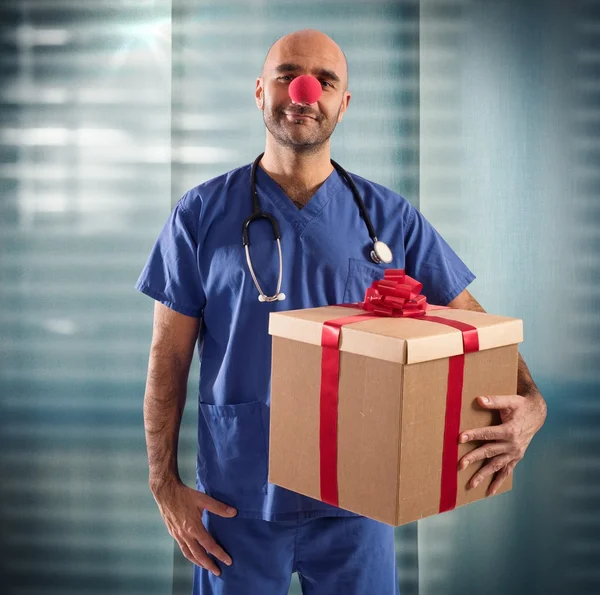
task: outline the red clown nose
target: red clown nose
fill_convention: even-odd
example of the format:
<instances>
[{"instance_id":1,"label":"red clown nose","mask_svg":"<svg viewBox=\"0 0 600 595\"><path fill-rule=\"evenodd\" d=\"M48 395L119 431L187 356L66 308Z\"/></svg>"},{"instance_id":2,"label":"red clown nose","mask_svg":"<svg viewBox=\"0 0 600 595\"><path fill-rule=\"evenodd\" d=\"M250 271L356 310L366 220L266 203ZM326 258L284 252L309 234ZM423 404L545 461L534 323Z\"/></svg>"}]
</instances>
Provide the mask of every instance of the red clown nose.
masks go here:
<instances>
[{"instance_id":1,"label":"red clown nose","mask_svg":"<svg viewBox=\"0 0 600 595\"><path fill-rule=\"evenodd\" d=\"M317 102L322 93L322 89L321 84L317 78L309 75L302 75L294 79L289 86L289 93L290 97L294 103L304 103L311 104Z\"/></svg>"}]
</instances>

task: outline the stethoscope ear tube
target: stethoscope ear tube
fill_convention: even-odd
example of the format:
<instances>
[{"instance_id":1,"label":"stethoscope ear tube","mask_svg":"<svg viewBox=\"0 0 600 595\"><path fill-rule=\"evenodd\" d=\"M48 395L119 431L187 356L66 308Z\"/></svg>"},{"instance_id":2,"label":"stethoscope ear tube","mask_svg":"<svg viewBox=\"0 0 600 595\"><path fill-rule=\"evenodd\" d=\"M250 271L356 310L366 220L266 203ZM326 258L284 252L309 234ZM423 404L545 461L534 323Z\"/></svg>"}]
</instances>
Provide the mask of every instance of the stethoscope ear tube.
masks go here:
<instances>
[{"instance_id":1,"label":"stethoscope ear tube","mask_svg":"<svg viewBox=\"0 0 600 595\"><path fill-rule=\"evenodd\" d=\"M244 246L248 246L250 244L249 237L249 227L252 222L258 219L262 218L267 219L270 223L272 227L274 235L274 240L280 240L281 236L279 225L277 220L272 214L263 212L258 212L251 215L244 221L243 226L243 230L242 237Z\"/></svg>"},{"instance_id":2,"label":"stethoscope ear tube","mask_svg":"<svg viewBox=\"0 0 600 595\"><path fill-rule=\"evenodd\" d=\"M349 185L360 212L365 222L370 237L374 244L378 241L374 228L361 196L354 182L346 170L333 160L331 159L331 163L340 175L346 180Z\"/></svg>"},{"instance_id":3,"label":"stethoscope ear tube","mask_svg":"<svg viewBox=\"0 0 600 595\"><path fill-rule=\"evenodd\" d=\"M379 264L383 263L388 264L392 262L393 258L392 252L388 246L377 238L373 225L362 198L354 182L346 170L333 160L330 161L341 176L346 180L350 187L356 203L365 222L368 232L373 243L373 248L370 253L370 257L374 263Z\"/></svg>"}]
</instances>

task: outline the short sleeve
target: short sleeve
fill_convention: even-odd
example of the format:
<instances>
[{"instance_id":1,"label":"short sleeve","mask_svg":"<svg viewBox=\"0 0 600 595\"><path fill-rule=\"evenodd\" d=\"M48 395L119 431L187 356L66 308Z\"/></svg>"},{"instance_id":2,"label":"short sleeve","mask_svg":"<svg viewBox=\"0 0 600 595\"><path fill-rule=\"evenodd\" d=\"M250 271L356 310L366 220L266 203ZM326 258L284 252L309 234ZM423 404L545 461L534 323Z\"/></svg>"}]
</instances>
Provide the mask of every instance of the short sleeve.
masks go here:
<instances>
[{"instance_id":1,"label":"short sleeve","mask_svg":"<svg viewBox=\"0 0 600 595\"><path fill-rule=\"evenodd\" d=\"M201 282L198 265L199 248L198 243L198 226L199 216L195 216L184 206L183 199L178 202L162 229L152 249L147 262L135 286L137 290L162 303L173 310L191 317L201 317L205 304L205 297Z\"/></svg>"},{"instance_id":2,"label":"short sleeve","mask_svg":"<svg viewBox=\"0 0 600 595\"><path fill-rule=\"evenodd\" d=\"M428 220L415 208L411 206L407 218L405 239L406 273L423 284L422 292L427 298L428 303L445 306L464 290L476 277L447 243Z\"/></svg>"}]
</instances>

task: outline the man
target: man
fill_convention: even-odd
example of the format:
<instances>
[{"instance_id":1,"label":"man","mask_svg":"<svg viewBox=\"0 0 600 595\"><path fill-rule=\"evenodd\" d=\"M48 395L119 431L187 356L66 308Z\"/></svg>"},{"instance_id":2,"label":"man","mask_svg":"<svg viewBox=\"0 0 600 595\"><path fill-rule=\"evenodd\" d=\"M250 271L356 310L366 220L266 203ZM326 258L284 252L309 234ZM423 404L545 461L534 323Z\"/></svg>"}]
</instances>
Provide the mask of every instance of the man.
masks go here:
<instances>
[{"instance_id":1,"label":"man","mask_svg":"<svg viewBox=\"0 0 600 595\"><path fill-rule=\"evenodd\" d=\"M252 224L250 254L257 279L252 279L240 239L243 221L252 213L251 168L247 165L200 185L184 195L165 224L136 287L157 300L144 409L151 488L165 522L186 557L194 563L194 594L286 595L293 571L298 572L304 595L394 595L398 593L393 528L278 487L267 482L271 340L267 332L269 312L359 301L372 281L383 276L383 265L368 261L370 247L364 223L347 181L330 162L330 137L350 103L346 58L337 44L319 31L305 30L286 35L271 46L254 94L266 126L266 148L256 172L256 187L262 210L275 214L281 228L283 301L259 301L256 282L268 292L278 284L278 253L269 222L259 219ZM465 288L475 277L425 218L404 199L386 188L351 174L374 225L394 254L390 267L403 269L421 282L428 302L460 308L483 310ZM519 371L519 395L491 396L482 406L500 410L503 424L491 428L467 429L461 440L488 440L485 445L463 457L462 466L485 458L490 460L473 478L473 484L496 472L490 491L494 493L514 468L545 418L545 404L521 359ZM198 341L200 360L197 490L184 485L177 474L177 442L191 359ZM322 96L312 104L292 101L288 85L300 75L312 75L321 82Z\"/></svg>"}]
</instances>

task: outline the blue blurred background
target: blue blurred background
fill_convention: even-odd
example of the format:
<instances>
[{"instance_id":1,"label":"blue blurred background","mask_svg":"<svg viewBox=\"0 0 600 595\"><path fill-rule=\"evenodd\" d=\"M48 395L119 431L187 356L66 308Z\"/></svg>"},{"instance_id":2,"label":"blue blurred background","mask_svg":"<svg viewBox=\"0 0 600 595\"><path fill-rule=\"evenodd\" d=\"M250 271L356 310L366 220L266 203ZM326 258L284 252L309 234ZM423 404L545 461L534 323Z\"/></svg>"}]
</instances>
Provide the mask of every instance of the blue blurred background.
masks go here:
<instances>
[{"instance_id":1,"label":"blue blurred background","mask_svg":"<svg viewBox=\"0 0 600 595\"><path fill-rule=\"evenodd\" d=\"M3 0L0 15L0 593L8 595L182 595L190 592L191 568L169 536L148 489L142 411L153 304L132 288L170 208L186 189L251 160L264 146L264 127L252 95L268 46L281 35L307 26L330 34L348 54L352 105L333 138L333 156L349 170L399 191L425 214L478 277L469 289L489 312L525 319L525 341L520 349L549 407L548 421L517 468L513 492L396 529L402 595L600 594L600 172L600 0L410 0L360 2L356 0L197 0ZM192 396L185 410L179 461L184 479L194 482L196 402ZM196 361L189 394L195 395ZM301 593L295 578L289 595Z\"/></svg>"}]
</instances>

